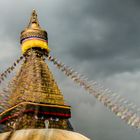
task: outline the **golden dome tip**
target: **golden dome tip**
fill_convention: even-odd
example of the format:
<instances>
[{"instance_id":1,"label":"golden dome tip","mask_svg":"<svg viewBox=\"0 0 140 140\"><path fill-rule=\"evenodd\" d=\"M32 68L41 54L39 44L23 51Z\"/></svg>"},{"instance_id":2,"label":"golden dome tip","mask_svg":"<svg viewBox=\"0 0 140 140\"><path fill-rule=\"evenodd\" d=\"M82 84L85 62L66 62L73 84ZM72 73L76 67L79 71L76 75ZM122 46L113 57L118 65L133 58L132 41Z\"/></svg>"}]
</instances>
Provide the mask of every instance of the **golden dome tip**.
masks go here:
<instances>
[{"instance_id":1,"label":"golden dome tip","mask_svg":"<svg viewBox=\"0 0 140 140\"><path fill-rule=\"evenodd\" d=\"M24 54L27 50L27 49L35 47L39 47L45 49L49 52L48 43L48 37L47 32L40 27L38 19L37 13L35 9L33 9L30 19L28 26L21 32L20 41L20 42L22 45L22 51Z\"/></svg>"},{"instance_id":2,"label":"golden dome tip","mask_svg":"<svg viewBox=\"0 0 140 140\"><path fill-rule=\"evenodd\" d=\"M35 9L33 9L30 20L28 27L29 28L34 28L32 27L40 28L39 21L38 20L37 13Z\"/></svg>"}]
</instances>

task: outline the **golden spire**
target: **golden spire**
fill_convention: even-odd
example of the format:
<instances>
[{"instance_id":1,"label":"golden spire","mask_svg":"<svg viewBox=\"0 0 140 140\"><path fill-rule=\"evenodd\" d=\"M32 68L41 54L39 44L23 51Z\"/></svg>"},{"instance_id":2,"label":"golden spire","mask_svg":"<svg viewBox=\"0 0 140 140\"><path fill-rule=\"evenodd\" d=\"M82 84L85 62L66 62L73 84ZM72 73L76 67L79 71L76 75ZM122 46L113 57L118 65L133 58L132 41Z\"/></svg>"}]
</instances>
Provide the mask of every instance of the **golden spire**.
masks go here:
<instances>
[{"instance_id":1,"label":"golden spire","mask_svg":"<svg viewBox=\"0 0 140 140\"><path fill-rule=\"evenodd\" d=\"M71 116L70 110L70 106L65 105L64 99L62 94L54 78L45 61L46 56L49 51L48 44L47 32L40 27L35 10L33 10L31 18L29 24L25 30L21 34L21 43L22 51L25 57L25 59L21 67L19 72L13 79L10 83L8 87L10 96L7 102L9 104L8 109L4 111L1 115L0 120L4 124L6 124L6 129L9 130L13 129L36 128L45 128L46 122L47 120L48 126L46 127L53 128L66 129L70 130L72 129L70 125L68 120Z\"/></svg>"},{"instance_id":2,"label":"golden spire","mask_svg":"<svg viewBox=\"0 0 140 140\"><path fill-rule=\"evenodd\" d=\"M37 52L32 50L26 60L23 64L19 73L21 75L17 75L15 78L11 88L11 96L9 102L11 105L12 106L16 104L24 101L28 101L40 103L46 103L53 104L64 105L64 100L63 96L54 79L52 74L44 60L36 54Z\"/></svg>"}]
</instances>

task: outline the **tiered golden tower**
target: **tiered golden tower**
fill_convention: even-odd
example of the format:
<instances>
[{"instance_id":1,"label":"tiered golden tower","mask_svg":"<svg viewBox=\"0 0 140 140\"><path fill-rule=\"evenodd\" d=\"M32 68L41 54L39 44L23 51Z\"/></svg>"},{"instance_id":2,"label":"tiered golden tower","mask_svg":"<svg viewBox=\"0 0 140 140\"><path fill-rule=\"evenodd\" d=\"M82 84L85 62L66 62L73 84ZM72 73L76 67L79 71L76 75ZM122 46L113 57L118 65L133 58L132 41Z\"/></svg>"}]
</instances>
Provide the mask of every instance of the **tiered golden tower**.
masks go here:
<instances>
[{"instance_id":1,"label":"tiered golden tower","mask_svg":"<svg viewBox=\"0 0 140 140\"><path fill-rule=\"evenodd\" d=\"M71 117L70 106L65 105L63 96L54 79L52 74L49 69L45 61L45 56L49 54L48 41L48 37L47 32L40 27L35 10L34 9L28 26L25 30L21 32L21 46L22 52L25 58L25 59L18 73L14 78L10 84L10 96L8 101L9 107L1 114L0 123L5 125L5 131L15 130L29 128L55 128L69 130L73 130L68 119Z\"/></svg>"}]
</instances>

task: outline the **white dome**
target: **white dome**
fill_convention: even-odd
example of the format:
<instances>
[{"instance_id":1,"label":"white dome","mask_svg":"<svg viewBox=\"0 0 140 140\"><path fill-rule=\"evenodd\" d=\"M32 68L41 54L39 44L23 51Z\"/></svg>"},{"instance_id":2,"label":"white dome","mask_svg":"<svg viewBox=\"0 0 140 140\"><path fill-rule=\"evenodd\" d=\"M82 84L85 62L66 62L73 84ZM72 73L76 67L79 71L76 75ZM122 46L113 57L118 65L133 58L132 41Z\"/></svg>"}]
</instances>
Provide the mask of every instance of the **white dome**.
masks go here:
<instances>
[{"instance_id":1,"label":"white dome","mask_svg":"<svg viewBox=\"0 0 140 140\"><path fill-rule=\"evenodd\" d=\"M18 130L14 132L10 139L11 140L89 140L89 139L82 135L78 133L70 131L63 130L57 129L26 129L22 130ZM6 133L1 133L0 136L0 140L4 140L8 137L10 133L8 132Z\"/></svg>"}]
</instances>

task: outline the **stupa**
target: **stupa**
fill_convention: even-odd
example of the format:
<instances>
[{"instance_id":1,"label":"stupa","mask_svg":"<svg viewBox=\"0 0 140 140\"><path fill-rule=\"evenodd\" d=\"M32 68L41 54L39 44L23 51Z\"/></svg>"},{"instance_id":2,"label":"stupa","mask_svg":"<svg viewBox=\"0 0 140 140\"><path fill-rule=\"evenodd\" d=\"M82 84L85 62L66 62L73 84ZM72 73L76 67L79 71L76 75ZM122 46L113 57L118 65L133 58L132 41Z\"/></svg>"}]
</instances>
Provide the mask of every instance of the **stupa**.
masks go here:
<instances>
[{"instance_id":1,"label":"stupa","mask_svg":"<svg viewBox=\"0 0 140 140\"><path fill-rule=\"evenodd\" d=\"M45 61L45 57L49 54L50 50L48 46L48 36L47 32L40 27L36 12L37 11L33 10L29 24L21 33L21 37L20 40L22 53L25 59L21 66L20 70L10 83L11 87L9 91L10 95L7 102L8 106L0 115L0 125L3 126L3 131L0 135L0 140L9 140L7 139L16 140L75 140L89 140L84 136L75 132L69 120L71 117L71 107L65 103L64 98L46 62Z\"/></svg>"}]
</instances>

